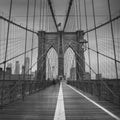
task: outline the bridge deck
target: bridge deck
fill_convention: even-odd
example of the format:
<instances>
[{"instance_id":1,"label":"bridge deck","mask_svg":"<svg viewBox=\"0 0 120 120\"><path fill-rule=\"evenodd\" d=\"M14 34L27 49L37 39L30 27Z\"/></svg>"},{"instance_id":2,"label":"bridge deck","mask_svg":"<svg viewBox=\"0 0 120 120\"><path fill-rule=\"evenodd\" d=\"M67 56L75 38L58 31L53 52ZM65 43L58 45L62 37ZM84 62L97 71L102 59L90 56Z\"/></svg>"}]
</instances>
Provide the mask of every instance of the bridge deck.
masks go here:
<instances>
[{"instance_id":1,"label":"bridge deck","mask_svg":"<svg viewBox=\"0 0 120 120\"><path fill-rule=\"evenodd\" d=\"M52 86L33 95L29 96L25 98L24 102L20 101L19 101L8 106L2 111L0 111L0 120L54 120L54 116L56 112L56 107L58 103L57 99L60 91L59 90L59 85L55 85L57 86ZM68 86L64 83L63 83L61 87L62 88L63 96L64 107L65 115L66 120L116 120L104 111L95 105L84 97ZM116 114L120 115L120 110L116 109L114 109L113 106L111 110L114 110L115 114ZM62 104L60 104L60 109L62 108ZM64 119L60 119L58 120L62 120ZM110 105L109 108L111 107ZM60 100L62 100L61 98Z\"/></svg>"}]
</instances>

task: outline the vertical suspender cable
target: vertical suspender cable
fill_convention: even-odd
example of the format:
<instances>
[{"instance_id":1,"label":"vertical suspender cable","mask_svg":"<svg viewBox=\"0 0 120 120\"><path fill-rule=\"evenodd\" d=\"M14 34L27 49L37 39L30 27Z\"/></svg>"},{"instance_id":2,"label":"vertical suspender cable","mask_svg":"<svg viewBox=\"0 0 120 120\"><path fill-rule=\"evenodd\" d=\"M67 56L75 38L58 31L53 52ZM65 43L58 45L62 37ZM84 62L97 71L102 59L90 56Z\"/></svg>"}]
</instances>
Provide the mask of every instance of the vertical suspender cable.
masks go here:
<instances>
[{"instance_id":1,"label":"vertical suspender cable","mask_svg":"<svg viewBox=\"0 0 120 120\"><path fill-rule=\"evenodd\" d=\"M44 9L44 32L46 29L46 6L47 8L46 4L47 4L46 0L45 0Z\"/></svg>"},{"instance_id":2,"label":"vertical suspender cable","mask_svg":"<svg viewBox=\"0 0 120 120\"><path fill-rule=\"evenodd\" d=\"M49 8L47 0L46 3L46 17L47 21L46 22L47 26L46 27L46 31L50 32L48 31L49 25L49 19L50 15L48 11L49 11Z\"/></svg>"},{"instance_id":3,"label":"vertical suspender cable","mask_svg":"<svg viewBox=\"0 0 120 120\"><path fill-rule=\"evenodd\" d=\"M79 22L78 15L78 9L77 0L75 0L76 8L76 16L77 26L77 30L79 30L79 25L78 20Z\"/></svg>"},{"instance_id":4,"label":"vertical suspender cable","mask_svg":"<svg viewBox=\"0 0 120 120\"><path fill-rule=\"evenodd\" d=\"M46 17L45 24L46 22L45 26L45 30L48 31L48 13L47 15L48 11L48 5L46 1Z\"/></svg>"},{"instance_id":5,"label":"vertical suspender cable","mask_svg":"<svg viewBox=\"0 0 120 120\"><path fill-rule=\"evenodd\" d=\"M4 66L4 74L3 79L5 79L5 75L6 63L7 55L8 49L8 45L9 35L10 27L10 23L11 22L8 22L7 35L6 44L5 53ZM11 0L10 4L9 17L9 21L10 21L11 17L12 7L12 0Z\"/></svg>"},{"instance_id":6,"label":"vertical suspender cable","mask_svg":"<svg viewBox=\"0 0 120 120\"><path fill-rule=\"evenodd\" d=\"M2 36L2 28L4 28L2 27L2 20L0 20L0 62L2 60L1 54L2 55L2 37L1 37ZM2 105L2 102L3 101L1 96L1 105ZM0 94L2 94L2 92L3 90L1 90L1 93ZM4 89L2 88L2 89Z\"/></svg>"},{"instance_id":7,"label":"vertical suspender cable","mask_svg":"<svg viewBox=\"0 0 120 120\"><path fill-rule=\"evenodd\" d=\"M44 13L45 11L45 0L43 0L43 21L42 22L43 26L42 27L44 28L42 28L44 31L45 21L45 17Z\"/></svg>"},{"instance_id":8,"label":"vertical suspender cable","mask_svg":"<svg viewBox=\"0 0 120 120\"><path fill-rule=\"evenodd\" d=\"M43 4L44 0L41 0L41 30L43 30Z\"/></svg>"},{"instance_id":9,"label":"vertical suspender cable","mask_svg":"<svg viewBox=\"0 0 120 120\"><path fill-rule=\"evenodd\" d=\"M75 16L74 20L75 18L75 32L77 29L77 15L76 11L77 13L76 6L76 0L74 0L74 6Z\"/></svg>"},{"instance_id":10,"label":"vertical suspender cable","mask_svg":"<svg viewBox=\"0 0 120 120\"><path fill-rule=\"evenodd\" d=\"M89 34L87 32L87 36L88 46L88 53L89 65L89 67L90 65L89 70L91 76L91 63L90 56L89 43ZM87 13L86 4L86 0L84 0L84 4L85 12L86 24L86 31L88 31L88 22Z\"/></svg>"},{"instance_id":11,"label":"vertical suspender cable","mask_svg":"<svg viewBox=\"0 0 120 120\"><path fill-rule=\"evenodd\" d=\"M5 52L4 64L4 68L3 79L2 85L1 96L1 108L3 108L3 104L4 104L3 100L4 94L4 83L6 72L5 74L6 70L6 62L8 49L8 44L9 36L10 26L10 22L9 22L8 22L7 35L6 43ZM11 20L12 6L13 1L11 0L10 3L9 17L9 21Z\"/></svg>"},{"instance_id":12,"label":"vertical suspender cable","mask_svg":"<svg viewBox=\"0 0 120 120\"><path fill-rule=\"evenodd\" d=\"M26 73L26 66L25 68L26 64L26 55L27 43L28 31L27 30L28 26L28 22L29 8L29 0L27 0L27 7L26 20L26 27L25 40L25 47L24 60L24 65L25 69L24 72L24 80L25 81ZM24 101L24 95L25 89L24 86L25 88L24 84L26 83L24 82L22 91L22 98Z\"/></svg>"},{"instance_id":13,"label":"vertical suspender cable","mask_svg":"<svg viewBox=\"0 0 120 120\"><path fill-rule=\"evenodd\" d=\"M79 4L79 0L77 0L77 5L78 17L78 29L80 30L81 29L80 26L80 16L79 18L80 14L80 10L79 12L80 7Z\"/></svg>"},{"instance_id":14,"label":"vertical suspender cable","mask_svg":"<svg viewBox=\"0 0 120 120\"><path fill-rule=\"evenodd\" d=\"M95 35L96 45L97 57L97 74L99 74L99 60L98 47L98 41L97 37L96 24L95 14L94 1L92 0L92 4L93 14L94 23L95 31Z\"/></svg>"},{"instance_id":15,"label":"vertical suspender cable","mask_svg":"<svg viewBox=\"0 0 120 120\"><path fill-rule=\"evenodd\" d=\"M49 33L50 31L50 23L49 25L50 19L49 10L49 6L47 9L48 17L48 23L47 21L48 27L47 28Z\"/></svg>"},{"instance_id":16,"label":"vertical suspender cable","mask_svg":"<svg viewBox=\"0 0 120 120\"><path fill-rule=\"evenodd\" d=\"M32 29L34 32L35 28L35 21L36 9L36 0L34 0L34 9L33 22L33 27ZM33 56L33 46L34 42L33 44L34 38L34 33L32 33L32 38L31 51L31 65L32 67ZM32 68L31 69L31 74L32 72Z\"/></svg>"},{"instance_id":17,"label":"vertical suspender cable","mask_svg":"<svg viewBox=\"0 0 120 120\"><path fill-rule=\"evenodd\" d=\"M40 16L39 21L39 32L41 29L41 20L42 16L41 18L42 12L42 0L40 0L40 6L39 4L40 8L39 12L40 11L39 13L40 15L39 18Z\"/></svg>"},{"instance_id":18,"label":"vertical suspender cable","mask_svg":"<svg viewBox=\"0 0 120 120\"><path fill-rule=\"evenodd\" d=\"M110 1L108 0L108 6L109 12L109 16L111 28L111 32L113 43L113 48L114 54L115 64L116 76L117 81L118 79L118 71L117 67L116 54L115 42L114 35L113 27L111 14Z\"/></svg>"},{"instance_id":19,"label":"vertical suspender cable","mask_svg":"<svg viewBox=\"0 0 120 120\"><path fill-rule=\"evenodd\" d=\"M80 30L82 26L81 19L81 9L80 4L81 6L80 1L81 0L78 0L79 4L79 16L80 28Z\"/></svg>"}]
</instances>

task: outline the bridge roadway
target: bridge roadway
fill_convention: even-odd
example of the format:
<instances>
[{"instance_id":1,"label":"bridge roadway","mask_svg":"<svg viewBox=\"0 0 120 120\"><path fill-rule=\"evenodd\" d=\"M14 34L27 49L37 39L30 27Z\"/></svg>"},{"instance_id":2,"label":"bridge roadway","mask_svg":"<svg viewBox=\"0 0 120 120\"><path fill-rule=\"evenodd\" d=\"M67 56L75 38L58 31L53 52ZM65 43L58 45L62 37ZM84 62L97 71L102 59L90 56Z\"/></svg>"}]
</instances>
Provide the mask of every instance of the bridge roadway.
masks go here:
<instances>
[{"instance_id":1,"label":"bridge roadway","mask_svg":"<svg viewBox=\"0 0 120 120\"><path fill-rule=\"evenodd\" d=\"M104 110L104 108L99 108L102 106L97 106L95 102L90 100L94 98L87 94L83 94L85 95L84 97L81 91L77 91L73 88L72 88L65 83L64 82L60 84L60 88L58 84L45 89L46 90L42 90L38 93L36 93L25 98L24 102L22 101L18 101L7 106L2 110L0 112L0 120L117 120L115 119L120 120L120 119L116 117L119 116L120 118L120 109L109 104L105 102L99 102L99 104L101 104L110 110L114 112L114 114L113 114L110 112ZM118 116L113 116L116 114Z\"/></svg>"}]
</instances>

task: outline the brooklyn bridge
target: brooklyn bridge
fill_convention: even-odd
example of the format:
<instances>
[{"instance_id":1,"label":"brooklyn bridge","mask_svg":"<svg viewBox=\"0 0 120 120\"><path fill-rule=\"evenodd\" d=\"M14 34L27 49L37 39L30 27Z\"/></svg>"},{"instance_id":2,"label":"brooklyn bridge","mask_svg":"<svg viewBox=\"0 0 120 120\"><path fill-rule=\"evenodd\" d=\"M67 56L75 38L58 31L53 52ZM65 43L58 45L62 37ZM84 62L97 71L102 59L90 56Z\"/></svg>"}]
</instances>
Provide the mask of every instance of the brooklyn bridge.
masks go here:
<instances>
[{"instance_id":1,"label":"brooklyn bridge","mask_svg":"<svg viewBox=\"0 0 120 120\"><path fill-rule=\"evenodd\" d=\"M0 0L0 120L120 120L120 5L120 0Z\"/></svg>"}]
</instances>

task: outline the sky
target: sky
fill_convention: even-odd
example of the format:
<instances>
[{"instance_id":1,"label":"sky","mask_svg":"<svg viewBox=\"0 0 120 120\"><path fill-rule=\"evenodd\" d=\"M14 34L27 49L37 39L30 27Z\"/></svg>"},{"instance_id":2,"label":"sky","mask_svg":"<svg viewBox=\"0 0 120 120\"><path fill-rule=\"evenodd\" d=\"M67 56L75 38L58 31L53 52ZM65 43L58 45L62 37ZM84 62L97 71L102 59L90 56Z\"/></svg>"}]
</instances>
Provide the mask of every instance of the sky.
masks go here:
<instances>
[{"instance_id":1,"label":"sky","mask_svg":"<svg viewBox=\"0 0 120 120\"><path fill-rule=\"evenodd\" d=\"M9 58L21 53L19 52L24 50L24 40L25 32L15 27L14 27L9 31L11 31L10 38L16 38L18 39L14 41L17 43L15 43L17 47L15 47L14 43L13 45L11 40L11 45L9 46L8 53L10 54ZM12 20L21 25L25 26L26 24L26 12L27 0L13 0L12 15ZM52 1L52 5L54 10L57 22L58 23L62 22L62 26L63 28L66 13L68 6L69 0L50 0ZM107 0L94 0L95 11L96 17L96 24L98 25L108 20L108 13L107 4ZM1 30L0 34L1 43L0 41L1 46L0 51L0 61L3 60L4 56L3 54L4 54L3 50L5 47L5 40L3 39L6 39L6 31L5 33L3 32L7 30L7 24L0 20ZM10 0L0 0L0 15L1 15L8 18ZM120 9L119 4L120 6L120 0L110 0L111 9L112 13L112 17L116 16L116 15L120 14ZM91 0L86 0L87 9L88 21L88 27L89 29L93 27L92 9L91 4ZM30 29L32 29L33 19L33 12L34 0L30 0L29 19L28 25ZM42 0L37 0L36 14L35 27L35 31L38 31L39 29L39 18L40 12L39 14L40 8L39 10L40 5L40 1L44 1ZM85 16L84 18L85 13L83 0L80 0L81 6L82 25L81 29L85 31L86 31L85 20ZM94 48L95 48L94 35L93 33L89 35L91 40L90 43L91 47ZM29 34L28 36L27 49L30 49L31 45L31 40L32 36L31 33L27 33ZM34 47L37 46L38 42L37 40L37 36L35 36L34 39ZM91 59L93 63L94 64L95 64L94 54L91 54ZM34 53L34 60L32 61L35 61L37 57L37 49ZM101 29L100 32L100 38L104 33L104 29ZM108 35L109 36L108 32L109 28L106 28L105 31L107 35L105 36L104 37L104 38ZM107 46L104 46L104 42L103 40L103 45L101 40L100 45L105 47ZM70 51L69 56L73 56L73 53L71 52ZM71 11L71 14L75 14L74 11ZM71 67L72 62L69 62L69 63ZM49 11L45 14L50 14ZM119 26L117 30L119 33ZM73 1L75 5L75 0L73 0ZM23 64L23 61L21 61L21 64ZM18 44L19 42L20 46L18 46ZM30 54L28 54L26 55L30 56ZM45 25L45 21L43 21L44 23ZM48 24L52 24L54 23L50 23ZM93 65L94 68L95 65ZM13 31L14 29L14 33ZM14 55L13 53L14 51Z\"/></svg>"},{"instance_id":2,"label":"sky","mask_svg":"<svg viewBox=\"0 0 120 120\"><path fill-rule=\"evenodd\" d=\"M25 21L27 0L13 0L13 2L12 17L13 15L15 19L16 17L16 21L21 22L23 23L21 24L25 24ZM63 25L64 23L64 21L67 9L69 1L70 0L51 0L52 2L53 8L55 12L56 17L58 24L60 21ZM107 0L94 0L96 14L99 15L104 15L108 14L106 12L107 7L106 6ZM10 0L0 0L0 14L5 14L3 15L8 16L9 10L9 6ZM113 15L118 13L120 12L119 8L120 0L110 0L112 12ZM86 0L87 5L87 9L90 9L87 12L88 15L92 15L91 12L91 0ZM30 15L28 16L32 16L33 14L33 8L34 0L30 0ZM37 4L36 17L39 17L39 8L40 4L39 4L41 0L37 0ZM79 0L81 1L81 11L82 13L80 14L84 15L83 0ZM32 22L32 18L31 19L30 17L29 22ZM36 31L38 28L36 23L36 25ZM62 16L57 16L59 15L64 15Z\"/></svg>"}]
</instances>

